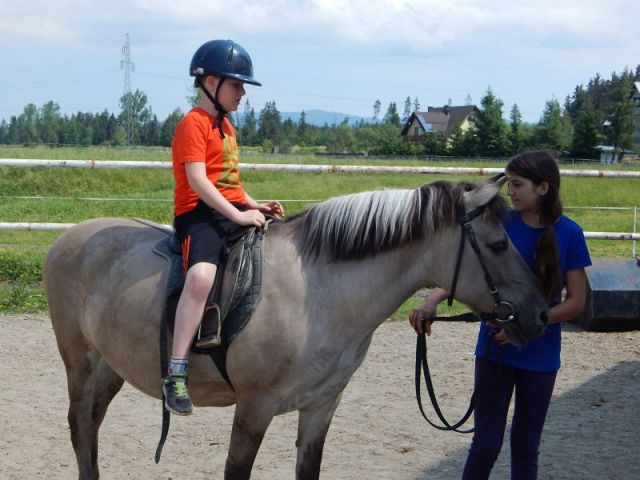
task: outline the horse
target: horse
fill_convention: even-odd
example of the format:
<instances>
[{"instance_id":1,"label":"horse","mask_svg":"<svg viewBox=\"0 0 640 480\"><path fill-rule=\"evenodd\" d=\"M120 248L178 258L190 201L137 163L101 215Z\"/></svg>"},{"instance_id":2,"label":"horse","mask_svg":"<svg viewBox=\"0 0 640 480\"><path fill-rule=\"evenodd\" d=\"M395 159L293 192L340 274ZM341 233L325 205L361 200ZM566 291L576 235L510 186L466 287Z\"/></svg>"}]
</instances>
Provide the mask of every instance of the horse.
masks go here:
<instances>
[{"instance_id":1,"label":"horse","mask_svg":"<svg viewBox=\"0 0 640 480\"><path fill-rule=\"evenodd\" d=\"M263 244L262 292L250 320L229 347L226 362L232 390L207 355L191 354L190 391L195 407L236 405L224 475L224 479L248 479L265 432L274 416L298 410L296 479L318 479L325 437L344 388L366 355L374 330L420 288L438 286L448 289L454 281L456 298L478 312L491 312L496 306L496 292L511 310L513 322L503 321L506 334L513 344L523 344L541 334L547 322L547 303L537 281L506 236L501 224L506 202L498 193L505 178L476 185L438 181L411 189L383 189L333 198L312 206L297 215L271 224ZM85 221L68 230L52 245L44 264L44 281L52 323L68 380L70 434L81 479L98 479L98 431L111 401L126 382L150 397L161 398L159 337L165 297L167 261L151 252L154 245L171 233L134 219L102 218ZM472 228L474 249L460 249L457 263L454 259L457 242L467 242L459 231ZM489 275L493 283L491 290L483 279ZM457 219L466 212L465 227Z\"/></svg>"}]
</instances>

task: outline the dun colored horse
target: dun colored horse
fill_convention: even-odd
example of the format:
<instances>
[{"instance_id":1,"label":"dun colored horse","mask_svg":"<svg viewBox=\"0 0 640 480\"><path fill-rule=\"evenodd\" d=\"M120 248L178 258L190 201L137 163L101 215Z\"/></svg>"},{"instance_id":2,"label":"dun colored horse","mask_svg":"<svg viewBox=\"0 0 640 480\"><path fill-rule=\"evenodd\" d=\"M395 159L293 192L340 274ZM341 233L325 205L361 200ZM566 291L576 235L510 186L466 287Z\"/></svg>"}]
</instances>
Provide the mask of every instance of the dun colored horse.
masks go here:
<instances>
[{"instance_id":1,"label":"dun colored horse","mask_svg":"<svg viewBox=\"0 0 640 480\"><path fill-rule=\"evenodd\" d=\"M249 479L253 463L266 430L275 415L297 410L299 414L296 479L318 479L325 436L345 386L366 355L374 330L420 287L452 286L461 227L456 220L460 211L483 210L471 222L483 262L501 296L517 312L517 320L504 325L511 342L519 345L541 334L545 324L547 304L532 274L507 238L500 222L505 202L497 194L504 180L495 180L476 186L437 182L409 190L382 190L334 198L316 205L294 217L271 225L263 247L263 285L260 299L248 324L228 349L227 369L235 391L229 388L208 356L192 354L190 372L190 392L197 407L236 405L224 479ZM87 221L67 231L53 244L45 263L44 278L52 322L67 375L70 402L68 418L80 479L98 479L98 431L110 403L126 381L147 395L161 399L158 342L167 266L166 261L152 253L152 247L168 233L133 220L104 218ZM485 273L472 248L466 248L460 263L455 297L479 312L490 312L496 303L485 282Z\"/></svg>"}]
</instances>

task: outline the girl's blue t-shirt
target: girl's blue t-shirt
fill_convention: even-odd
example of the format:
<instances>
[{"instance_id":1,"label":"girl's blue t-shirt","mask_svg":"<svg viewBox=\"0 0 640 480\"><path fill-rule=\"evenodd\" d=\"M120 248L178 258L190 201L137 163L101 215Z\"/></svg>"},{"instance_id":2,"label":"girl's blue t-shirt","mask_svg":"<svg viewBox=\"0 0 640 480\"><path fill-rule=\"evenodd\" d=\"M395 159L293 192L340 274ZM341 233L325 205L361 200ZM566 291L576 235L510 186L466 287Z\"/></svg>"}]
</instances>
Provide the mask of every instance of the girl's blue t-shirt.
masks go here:
<instances>
[{"instance_id":1,"label":"girl's blue t-shirt","mask_svg":"<svg viewBox=\"0 0 640 480\"><path fill-rule=\"evenodd\" d=\"M549 325L540 337L527 343L525 346L519 347L509 344L501 347L496 341L488 339L489 327L482 321L476 348L476 355L480 357L488 357L495 361L499 358L498 349L502 349L502 363L511 366L528 370L548 372L558 370L560 366L561 336L561 324ZM566 272L591 265L591 260L582 229L579 225L563 215L554 223L554 230L558 247L563 286L566 284ZM520 213L516 210L511 210L505 220L504 227L511 241L529 266L533 271L536 242L545 228L534 228L523 222ZM558 299L549 306L556 305L561 300ZM487 355L487 346L490 351Z\"/></svg>"}]
</instances>

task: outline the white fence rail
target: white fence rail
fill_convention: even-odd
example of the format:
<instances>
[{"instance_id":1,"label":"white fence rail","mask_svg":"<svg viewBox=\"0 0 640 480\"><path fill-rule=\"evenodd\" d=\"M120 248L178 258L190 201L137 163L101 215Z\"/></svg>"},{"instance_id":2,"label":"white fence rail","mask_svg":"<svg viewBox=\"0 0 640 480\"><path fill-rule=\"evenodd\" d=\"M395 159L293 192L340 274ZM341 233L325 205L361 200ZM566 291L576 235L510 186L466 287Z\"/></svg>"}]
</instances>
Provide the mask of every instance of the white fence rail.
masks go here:
<instances>
[{"instance_id":1,"label":"white fence rail","mask_svg":"<svg viewBox=\"0 0 640 480\"><path fill-rule=\"evenodd\" d=\"M409 173L420 174L478 175L476 176L495 175L504 171L502 168L420 166L422 167L396 166L326 165L273 164L239 163L241 170L249 170L265 172L296 172L319 173L354 173L377 174L404 174ZM9 159L0 159L0 166L15 167L46 167L69 168L112 169L172 169L172 163L164 161L124 161L74 160ZM572 177L621 178L640 178L640 171L586 170L561 169L561 176Z\"/></svg>"},{"instance_id":2,"label":"white fence rail","mask_svg":"<svg viewBox=\"0 0 640 480\"><path fill-rule=\"evenodd\" d=\"M347 173L382 174L428 174L473 175L482 176L503 173L503 168L420 166L422 167L396 166L323 165L275 164L240 163L240 168L245 171L249 170L267 172ZM165 161L140 161L64 160L24 159L0 159L0 167L57 168L123 169L172 169L172 163ZM561 176L570 177L617 178L640 178L640 171L586 170L560 169ZM75 224L65 223L44 223L0 222L0 230L51 231L62 231L70 228ZM634 233L608 232L585 232L585 237L589 239L618 240L633 240L635 253L635 241L640 240L640 234L635 232L636 220L636 212L634 207ZM113 200L104 198L82 198L82 200ZM159 199L139 199L136 201L164 201ZM623 209L619 207L598 207L602 209ZM44 199L47 197L31 197ZM310 200L297 200L305 202ZM116 201L124 199L112 199Z\"/></svg>"},{"instance_id":3,"label":"white fence rail","mask_svg":"<svg viewBox=\"0 0 640 480\"><path fill-rule=\"evenodd\" d=\"M35 223L13 222L0 222L0 231L5 230L41 231L62 231L70 229L77 224L69 223ZM591 239L614 240L640 240L640 233L603 232L584 232L586 238ZM170 227L170 225L162 225L166 227Z\"/></svg>"}]
</instances>

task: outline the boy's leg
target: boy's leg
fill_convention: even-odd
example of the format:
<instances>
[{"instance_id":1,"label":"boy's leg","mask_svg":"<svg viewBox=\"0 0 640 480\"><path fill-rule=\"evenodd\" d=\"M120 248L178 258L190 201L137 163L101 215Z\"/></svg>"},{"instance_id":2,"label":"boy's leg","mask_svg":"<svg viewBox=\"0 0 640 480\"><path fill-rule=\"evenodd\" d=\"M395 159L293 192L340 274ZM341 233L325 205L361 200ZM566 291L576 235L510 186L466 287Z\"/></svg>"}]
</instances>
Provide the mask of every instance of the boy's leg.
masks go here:
<instances>
[{"instance_id":1,"label":"boy's leg","mask_svg":"<svg viewBox=\"0 0 640 480\"><path fill-rule=\"evenodd\" d=\"M172 352L172 357L181 358L187 358L194 337L200 324L207 298L212 288L217 270L217 266L211 263L200 262L192 266L187 273L184 288L179 300L176 313Z\"/></svg>"},{"instance_id":2,"label":"boy's leg","mask_svg":"<svg viewBox=\"0 0 640 480\"><path fill-rule=\"evenodd\" d=\"M207 298L213 284L217 268L215 264L204 262L198 262L189 269L186 276L184 288L179 300L176 313L172 350L168 373L164 383L164 389L167 409L173 413L181 415L189 415L192 411L192 406L187 387L188 357L191 345L200 323Z\"/></svg>"},{"instance_id":3,"label":"boy's leg","mask_svg":"<svg viewBox=\"0 0 640 480\"><path fill-rule=\"evenodd\" d=\"M546 416L550 402L557 372L541 372L518 370L516 375L515 400L515 407L511 431L511 478L517 480L533 480L537 479L539 445Z\"/></svg>"}]
</instances>

